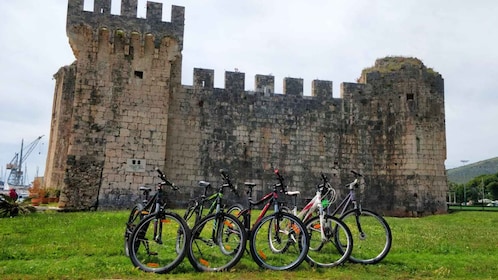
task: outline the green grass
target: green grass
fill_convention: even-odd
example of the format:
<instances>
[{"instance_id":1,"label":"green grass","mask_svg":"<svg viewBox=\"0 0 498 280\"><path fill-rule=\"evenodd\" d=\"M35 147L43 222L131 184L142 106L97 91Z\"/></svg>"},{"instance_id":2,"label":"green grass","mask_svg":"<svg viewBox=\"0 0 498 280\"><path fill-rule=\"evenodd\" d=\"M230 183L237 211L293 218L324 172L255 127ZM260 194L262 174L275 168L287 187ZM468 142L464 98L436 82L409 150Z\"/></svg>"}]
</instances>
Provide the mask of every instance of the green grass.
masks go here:
<instances>
[{"instance_id":1,"label":"green grass","mask_svg":"<svg viewBox=\"0 0 498 280\"><path fill-rule=\"evenodd\" d=\"M21 217L0 219L0 279L7 279L254 279L438 279L493 279L498 273L498 212L456 212L451 214L432 216L421 218L386 218L392 227L393 245L390 253L381 263L374 265L359 265L348 263L340 267L328 269L315 269L304 263L296 270L289 272L264 271L258 268L248 255L244 255L242 260L231 272L215 273L196 273L186 258L179 267L168 274L160 275L146 273L134 268L129 259L123 255L123 236L124 224L128 213L124 211L113 212L57 213L48 211Z\"/></svg>"}]
</instances>

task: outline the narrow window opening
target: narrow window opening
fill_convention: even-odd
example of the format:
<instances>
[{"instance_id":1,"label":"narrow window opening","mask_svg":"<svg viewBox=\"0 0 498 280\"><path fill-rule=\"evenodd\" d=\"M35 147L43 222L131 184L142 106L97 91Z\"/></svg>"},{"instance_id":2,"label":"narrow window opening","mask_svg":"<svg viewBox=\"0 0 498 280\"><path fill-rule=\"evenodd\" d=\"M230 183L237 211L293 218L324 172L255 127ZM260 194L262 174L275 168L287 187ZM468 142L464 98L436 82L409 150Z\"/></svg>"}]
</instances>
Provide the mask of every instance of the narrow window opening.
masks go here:
<instances>
[{"instance_id":1,"label":"narrow window opening","mask_svg":"<svg viewBox=\"0 0 498 280\"><path fill-rule=\"evenodd\" d=\"M202 80L201 84L201 88L202 86L204 89L205 85L205 80Z\"/></svg>"},{"instance_id":2,"label":"narrow window opening","mask_svg":"<svg viewBox=\"0 0 498 280\"><path fill-rule=\"evenodd\" d=\"M143 71L135 71L134 74L136 78L143 79Z\"/></svg>"},{"instance_id":3,"label":"narrow window opening","mask_svg":"<svg viewBox=\"0 0 498 280\"><path fill-rule=\"evenodd\" d=\"M105 13L105 9L103 8L101 8L100 11L101 14L104 14Z\"/></svg>"},{"instance_id":4,"label":"narrow window opening","mask_svg":"<svg viewBox=\"0 0 498 280\"><path fill-rule=\"evenodd\" d=\"M414 100L414 94L407 94L406 98L407 96L407 100Z\"/></svg>"}]
</instances>

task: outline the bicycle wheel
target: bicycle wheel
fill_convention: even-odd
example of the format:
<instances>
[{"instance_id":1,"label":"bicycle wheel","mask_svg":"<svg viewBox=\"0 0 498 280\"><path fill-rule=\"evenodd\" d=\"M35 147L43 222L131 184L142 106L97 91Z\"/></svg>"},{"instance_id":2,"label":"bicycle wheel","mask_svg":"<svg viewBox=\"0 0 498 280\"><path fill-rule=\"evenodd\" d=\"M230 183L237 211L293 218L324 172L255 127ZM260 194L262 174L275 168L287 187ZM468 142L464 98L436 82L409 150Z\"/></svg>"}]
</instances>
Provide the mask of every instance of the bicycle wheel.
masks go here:
<instances>
[{"instance_id":1,"label":"bicycle wheel","mask_svg":"<svg viewBox=\"0 0 498 280\"><path fill-rule=\"evenodd\" d=\"M250 250L252 258L260 267L273 270L289 270L298 267L305 259L308 252L309 244L309 237L301 220L295 216L284 212L280 212L266 216L254 225L250 241Z\"/></svg>"},{"instance_id":2,"label":"bicycle wheel","mask_svg":"<svg viewBox=\"0 0 498 280\"><path fill-rule=\"evenodd\" d=\"M237 264L244 252L246 241L246 236L244 228L242 224L234 215L223 213L209 215L202 219L193 229L188 244L188 258L193 267L197 270L209 272L224 271L228 270Z\"/></svg>"},{"instance_id":3,"label":"bicycle wheel","mask_svg":"<svg viewBox=\"0 0 498 280\"><path fill-rule=\"evenodd\" d=\"M230 206L226 212L227 213L232 215L236 217L243 223L243 217L241 214L241 213L245 208L240 204L235 204L231 206Z\"/></svg>"},{"instance_id":4,"label":"bicycle wheel","mask_svg":"<svg viewBox=\"0 0 498 280\"><path fill-rule=\"evenodd\" d=\"M305 224L307 231L310 236L310 244L308 254L306 260L312 265L319 267L332 267L337 266L345 262L349 257L353 249L353 238L349 229L341 220L330 215L325 215L321 224L319 215L308 220ZM322 236L322 228L323 230L324 236Z\"/></svg>"},{"instance_id":5,"label":"bicycle wheel","mask_svg":"<svg viewBox=\"0 0 498 280\"><path fill-rule=\"evenodd\" d=\"M392 241L392 235L390 227L384 218L372 211L364 209L360 210L351 209L343 214L340 218L348 227L352 234L354 241L354 245L353 250L349 258L353 263L374 264L379 262L386 257L391 247Z\"/></svg>"},{"instance_id":6,"label":"bicycle wheel","mask_svg":"<svg viewBox=\"0 0 498 280\"><path fill-rule=\"evenodd\" d=\"M129 244L130 252L130 258L133 264L140 269L147 272L161 273L165 273L170 271L180 264L184 258L186 253L186 241L190 237L190 232L184 220L178 214L170 212L163 212L156 215L151 215L144 218L136 227L131 236ZM183 244L179 244L177 240L179 236L183 236Z\"/></svg>"},{"instance_id":7,"label":"bicycle wheel","mask_svg":"<svg viewBox=\"0 0 498 280\"><path fill-rule=\"evenodd\" d=\"M133 207L129 215L126 225L124 236L124 247L125 255L129 257L129 248L128 246L130 237L133 231L136 226L140 221L143 216L141 213L143 207L141 204L137 204L137 205Z\"/></svg>"},{"instance_id":8,"label":"bicycle wheel","mask_svg":"<svg viewBox=\"0 0 498 280\"><path fill-rule=\"evenodd\" d=\"M226 212L227 213L232 215L236 217L238 217L241 211L245 209L244 208L241 204L235 204L231 206L230 206Z\"/></svg>"}]
</instances>

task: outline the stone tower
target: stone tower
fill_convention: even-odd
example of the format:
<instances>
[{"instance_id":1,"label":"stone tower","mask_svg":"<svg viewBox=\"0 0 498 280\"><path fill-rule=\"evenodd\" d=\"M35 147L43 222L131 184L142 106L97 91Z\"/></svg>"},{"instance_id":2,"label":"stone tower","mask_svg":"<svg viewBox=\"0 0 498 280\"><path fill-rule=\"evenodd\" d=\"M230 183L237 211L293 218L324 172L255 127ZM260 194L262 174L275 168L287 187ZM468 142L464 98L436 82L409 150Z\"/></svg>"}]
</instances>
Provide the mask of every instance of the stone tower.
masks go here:
<instances>
[{"instance_id":1,"label":"stone tower","mask_svg":"<svg viewBox=\"0 0 498 280\"><path fill-rule=\"evenodd\" d=\"M343 142L347 152L355 155L351 160L351 168L362 165L369 170L370 181L364 195L364 200L395 215L405 215L407 211L413 214L427 212L437 212L445 208L445 199L447 191L446 174L444 163L446 156L444 97L444 82L440 74L426 67L419 59L400 57L386 57L375 62L375 66L363 70L359 84L343 84L344 138Z\"/></svg>"},{"instance_id":2,"label":"stone tower","mask_svg":"<svg viewBox=\"0 0 498 280\"><path fill-rule=\"evenodd\" d=\"M122 0L121 15L110 15L111 0L95 0L94 11L83 11L83 0L68 0L67 34L76 59L72 65L61 68L55 75L56 81L49 151L45 176L46 185L62 189L60 206L69 209L87 209L94 206L106 209L120 209L128 207L139 199L138 185L154 183L154 167L161 167L173 182L183 187L180 191L168 195L170 207L184 207L190 198L198 194L197 181L203 180L219 182L219 168L227 169L237 183L252 181L257 183L256 195L260 197L275 180L271 169L279 168L292 189L301 189L301 203L312 197L322 172L327 174L341 194L340 186L352 179L350 169L364 173L366 185L361 194L364 206L386 215L407 216L446 212L446 196L447 188L444 162L446 158L444 100L444 81L440 75L415 58L389 57L377 60L374 66L363 70L358 83L342 83L341 98L333 98L332 81L313 80L311 96L303 96L303 79L284 77L281 95L275 88L275 76L255 75L253 91L245 91L245 73L226 71L224 88L214 88L214 70L198 68L193 69L193 85L181 85L181 68L184 25L184 7L172 6L171 22L162 22L162 4L147 2L147 18L136 18L137 0ZM228 200L241 200L229 195Z\"/></svg>"},{"instance_id":3,"label":"stone tower","mask_svg":"<svg viewBox=\"0 0 498 280\"><path fill-rule=\"evenodd\" d=\"M68 0L67 35L76 60L71 66L63 68L56 74L57 84L54 106L57 116L53 120L50 148L57 155L48 157L48 165L53 171L47 175L47 185L64 185L61 197L61 206L72 208L86 208L101 195L119 200L121 189L152 181L152 177L144 172L146 164L162 166L166 152L169 100L171 91L181 83L181 57L184 23L184 7L172 7L171 22L162 22L162 4L147 2L147 19L137 18L137 0L122 0L121 16L111 15L111 0L95 0L93 12L83 10L83 0Z\"/></svg>"}]
</instances>

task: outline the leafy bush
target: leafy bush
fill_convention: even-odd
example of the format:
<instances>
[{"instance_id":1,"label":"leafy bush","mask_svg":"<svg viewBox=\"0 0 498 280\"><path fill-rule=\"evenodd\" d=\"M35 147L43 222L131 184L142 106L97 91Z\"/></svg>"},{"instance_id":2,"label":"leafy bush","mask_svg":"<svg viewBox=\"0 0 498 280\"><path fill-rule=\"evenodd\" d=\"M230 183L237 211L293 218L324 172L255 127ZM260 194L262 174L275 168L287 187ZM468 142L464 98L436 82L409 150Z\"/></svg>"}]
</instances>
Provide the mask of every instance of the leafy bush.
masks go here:
<instances>
[{"instance_id":1,"label":"leafy bush","mask_svg":"<svg viewBox=\"0 0 498 280\"><path fill-rule=\"evenodd\" d=\"M36 211L35 207L31 206L31 201L29 198L24 200L20 202L11 198L10 196L4 194L0 194L0 217L15 217L15 216L28 214Z\"/></svg>"}]
</instances>

